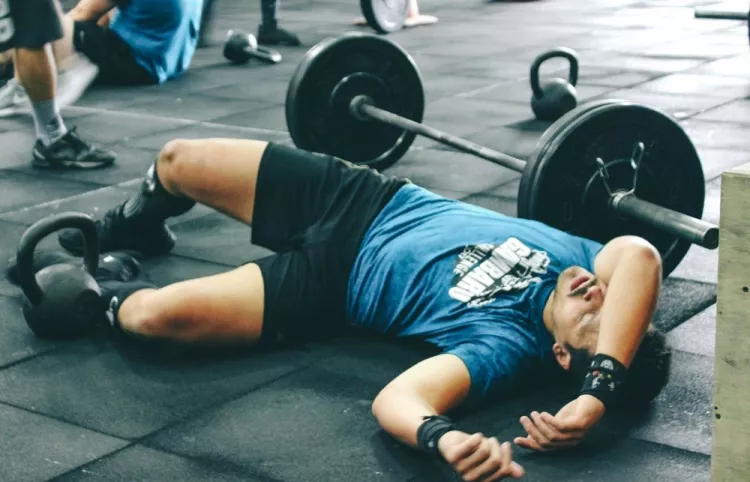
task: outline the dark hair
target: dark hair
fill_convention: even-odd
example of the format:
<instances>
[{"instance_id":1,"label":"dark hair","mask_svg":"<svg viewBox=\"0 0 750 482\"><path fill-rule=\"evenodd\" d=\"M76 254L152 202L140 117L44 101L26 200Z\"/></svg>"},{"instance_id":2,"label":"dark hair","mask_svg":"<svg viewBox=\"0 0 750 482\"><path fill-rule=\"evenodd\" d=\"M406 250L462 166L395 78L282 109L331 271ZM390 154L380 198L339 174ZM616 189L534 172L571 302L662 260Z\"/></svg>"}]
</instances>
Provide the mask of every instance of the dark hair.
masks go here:
<instances>
[{"instance_id":1,"label":"dark hair","mask_svg":"<svg viewBox=\"0 0 750 482\"><path fill-rule=\"evenodd\" d=\"M671 364L671 350L666 343L665 335L651 324L647 330L629 368L626 381L618 401L618 405L624 407L641 408L649 404L661 391L668 381ZM592 357L586 350L579 349L568 346L567 348L571 356L570 368L569 372L578 387L582 384Z\"/></svg>"}]
</instances>

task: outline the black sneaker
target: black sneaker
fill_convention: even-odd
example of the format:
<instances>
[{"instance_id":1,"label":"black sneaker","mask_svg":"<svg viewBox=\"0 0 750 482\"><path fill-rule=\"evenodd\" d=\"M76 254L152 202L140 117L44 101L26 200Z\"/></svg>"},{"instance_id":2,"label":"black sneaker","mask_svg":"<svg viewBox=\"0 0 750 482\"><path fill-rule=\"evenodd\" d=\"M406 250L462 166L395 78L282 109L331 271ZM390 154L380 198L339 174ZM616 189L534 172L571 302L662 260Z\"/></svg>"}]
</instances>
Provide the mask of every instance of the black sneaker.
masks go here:
<instances>
[{"instance_id":1,"label":"black sneaker","mask_svg":"<svg viewBox=\"0 0 750 482\"><path fill-rule=\"evenodd\" d=\"M39 140L34 144L32 166L40 169L93 169L106 167L114 163L115 159L114 153L95 147L80 138L74 127L59 139L49 145L45 145Z\"/></svg>"},{"instance_id":2,"label":"black sneaker","mask_svg":"<svg viewBox=\"0 0 750 482\"><path fill-rule=\"evenodd\" d=\"M149 281L136 258L125 252L116 252L102 256L95 277L101 292L100 296L102 311L109 326L115 327L116 314L120 305L126 297L135 292L144 289L153 289L158 287Z\"/></svg>"},{"instance_id":3,"label":"black sneaker","mask_svg":"<svg viewBox=\"0 0 750 482\"><path fill-rule=\"evenodd\" d=\"M135 251L148 256L156 256L166 254L174 248L176 237L169 227L163 222L149 226L126 219L122 213L125 202L115 208L108 211L102 219L96 221L99 240L99 247L101 254L116 251ZM69 229L60 231L58 239L61 246L70 252L80 256L84 249L84 240L80 230Z\"/></svg>"},{"instance_id":4,"label":"black sneaker","mask_svg":"<svg viewBox=\"0 0 750 482\"><path fill-rule=\"evenodd\" d=\"M258 29L258 34L257 39L259 44L266 45L276 45L297 46L301 45L301 42L297 35L281 28L265 26L261 24Z\"/></svg>"}]
</instances>

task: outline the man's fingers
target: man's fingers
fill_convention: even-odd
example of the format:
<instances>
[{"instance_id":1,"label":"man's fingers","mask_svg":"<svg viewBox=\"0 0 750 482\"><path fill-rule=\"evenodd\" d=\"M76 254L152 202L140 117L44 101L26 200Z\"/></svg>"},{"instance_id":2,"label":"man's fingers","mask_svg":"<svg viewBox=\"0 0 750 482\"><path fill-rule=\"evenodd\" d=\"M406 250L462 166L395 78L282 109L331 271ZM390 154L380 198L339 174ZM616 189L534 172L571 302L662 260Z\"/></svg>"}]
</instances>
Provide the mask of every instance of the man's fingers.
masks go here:
<instances>
[{"instance_id":1,"label":"man's fingers","mask_svg":"<svg viewBox=\"0 0 750 482\"><path fill-rule=\"evenodd\" d=\"M482 480L482 482L493 482L501 480L507 477L518 479L525 475L525 469L517 463L512 461L512 453L511 446L508 442L502 445L503 457L503 463L496 471Z\"/></svg>"},{"instance_id":2,"label":"man's fingers","mask_svg":"<svg viewBox=\"0 0 750 482\"><path fill-rule=\"evenodd\" d=\"M537 412L531 412L531 418L535 426L544 437L551 442L552 442L564 439L564 434L562 433L553 426L543 419L541 415Z\"/></svg>"},{"instance_id":3,"label":"man's fingers","mask_svg":"<svg viewBox=\"0 0 750 482\"><path fill-rule=\"evenodd\" d=\"M503 451L497 439L493 437L487 440L490 449L488 457L478 465L464 473L463 476L464 481L469 482L482 481L484 482L486 477L496 472L500 468L502 467L502 453Z\"/></svg>"},{"instance_id":4,"label":"man's fingers","mask_svg":"<svg viewBox=\"0 0 750 482\"><path fill-rule=\"evenodd\" d=\"M546 449L540 446L533 438L529 437L519 437L514 440L515 444L521 447L537 451L546 451Z\"/></svg>"},{"instance_id":5,"label":"man's fingers","mask_svg":"<svg viewBox=\"0 0 750 482\"><path fill-rule=\"evenodd\" d=\"M484 438L481 433L475 433L464 441L456 446L456 448L451 451L450 455L446 458L447 462L453 465L457 462L467 457L475 451Z\"/></svg>"},{"instance_id":6,"label":"man's fingers","mask_svg":"<svg viewBox=\"0 0 750 482\"><path fill-rule=\"evenodd\" d=\"M532 420L525 416L520 419L522 425L527 432L529 436L535 440L538 444L544 446L549 443L549 439L547 438L541 433Z\"/></svg>"},{"instance_id":7,"label":"man's fingers","mask_svg":"<svg viewBox=\"0 0 750 482\"><path fill-rule=\"evenodd\" d=\"M482 463L490 456L491 446L488 438L484 438L481 443L472 454L471 454L454 464L454 468L459 474L464 475L468 472Z\"/></svg>"}]
</instances>

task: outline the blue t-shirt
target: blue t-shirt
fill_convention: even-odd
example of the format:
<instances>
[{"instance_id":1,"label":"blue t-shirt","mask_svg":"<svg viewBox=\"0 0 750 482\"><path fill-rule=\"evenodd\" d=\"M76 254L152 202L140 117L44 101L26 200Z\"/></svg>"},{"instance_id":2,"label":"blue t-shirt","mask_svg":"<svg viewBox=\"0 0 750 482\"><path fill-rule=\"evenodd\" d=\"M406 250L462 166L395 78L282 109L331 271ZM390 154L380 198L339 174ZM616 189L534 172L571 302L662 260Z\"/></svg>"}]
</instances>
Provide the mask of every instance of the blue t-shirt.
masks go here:
<instances>
[{"instance_id":1,"label":"blue t-shirt","mask_svg":"<svg viewBox=\"0 0 750 482\"><path fill-rule=\"evenodd\" d=\"M188 69L197 45L202 12L203 0L129 0L123 1L118 13L109 27L130 46L137 62L149 72L161 83L180 75Z\"/></svg>"},{"instance_id":2,"label":"blue t-shirt","mask_svg":"<svg viewBox=\"0 0 750 482\"><path fill-rule=\"evenodd\" d=\"M538 222L506 216L489 210L439 196L410 183L400 189L374 220L363 240L349 280L347 299L347 317L350 324L397 337L415 337L436 345L444 352L456 355L465 363L471 376L470 403L508 392L522 382L540 375L540 370L551 367L553 340L544 326L542 312L561 271L575 264L593 272L593 262L602 244L571 235Z\"/></svg>"}]
</instances>

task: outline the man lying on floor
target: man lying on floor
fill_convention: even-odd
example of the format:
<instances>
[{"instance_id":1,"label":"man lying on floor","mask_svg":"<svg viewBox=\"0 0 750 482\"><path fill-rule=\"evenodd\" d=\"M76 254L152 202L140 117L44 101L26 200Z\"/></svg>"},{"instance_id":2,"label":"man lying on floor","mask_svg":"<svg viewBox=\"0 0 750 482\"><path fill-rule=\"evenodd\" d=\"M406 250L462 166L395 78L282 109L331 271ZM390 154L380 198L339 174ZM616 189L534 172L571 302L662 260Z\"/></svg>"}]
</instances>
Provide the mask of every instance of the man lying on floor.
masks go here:
<instances>
[{"instance_id":1,"label":"man lying on floor","mask_svg":"<svg viewBox=\"0 0 750 482\"><path fill-rule=\"evenodd\" d=\"M383 429L402 442L450 463L465 480L493 480L523 476L523 469L511 459L510 445L484 435L464 433L443 415L459 405L473 405L507 395L524 386L541 384L545 374L561 369L578 375L580 395L554 415L534 412L520 421L529 435L515 440L517 445L541 451L576 445L608 408L622 402L647 404L660 392L668 377L670 355L662 336L650 326L662 277L660 255L646 240L622 236L603 246L531 220L517 219L436 195L409 182L340 160L262 141L211 139L168 142L149 171L138 194L108 212L98 223L102 252L136 250L148 255L168 254L176 240L164 221L202 203L252 226L252 242L278 253L225 273L158 288L139 277L134 263L124 255L106 256L99 278L103 294L102 307L113 327L133 336L188 342L221 342L269 345L283 341L321 338L348 324L391 336L426 340L442 351L405 371L379 392L371 408ZM59 242L69 251L80 254L83 245L80 232L62 231Z\"/></svg>"}]
</instances>

